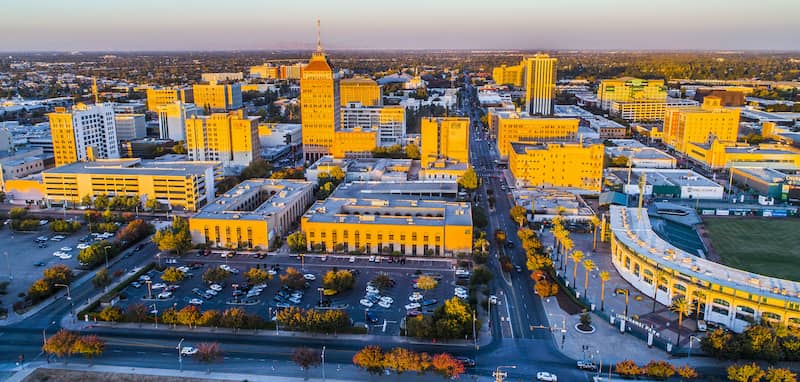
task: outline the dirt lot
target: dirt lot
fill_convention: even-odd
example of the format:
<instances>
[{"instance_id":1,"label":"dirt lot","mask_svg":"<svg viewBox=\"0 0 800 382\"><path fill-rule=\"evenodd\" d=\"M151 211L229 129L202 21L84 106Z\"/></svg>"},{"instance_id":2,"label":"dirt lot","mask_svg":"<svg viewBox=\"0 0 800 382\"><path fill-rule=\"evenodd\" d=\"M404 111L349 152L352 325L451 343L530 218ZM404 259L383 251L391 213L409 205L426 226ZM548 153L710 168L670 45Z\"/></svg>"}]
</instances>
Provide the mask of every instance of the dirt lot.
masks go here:
<instances>
[{"instance_id":1,"label":"dirt lot","mask_svg":"<svg viewBox=\"0 0 800 382\"><path fill-rule=\"evenodd\" d=\"M115 373L52 369L37 369L22 382L129 382L217 382L234 381L230 380L187 378L178 378L176 377Z\"/></svg>"}]
</instances>

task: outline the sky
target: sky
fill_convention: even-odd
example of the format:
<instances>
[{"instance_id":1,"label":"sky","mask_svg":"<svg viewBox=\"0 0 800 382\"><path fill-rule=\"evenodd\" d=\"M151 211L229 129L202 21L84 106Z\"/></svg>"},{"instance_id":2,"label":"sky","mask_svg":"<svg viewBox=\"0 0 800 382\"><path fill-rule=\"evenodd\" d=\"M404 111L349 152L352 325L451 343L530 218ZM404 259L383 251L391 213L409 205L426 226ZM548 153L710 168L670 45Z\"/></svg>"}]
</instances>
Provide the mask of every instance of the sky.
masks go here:
<instances>
[{"instance_id":1,"label":"sky","mask_svg":"<svg viewBox=\"0 0 800 382\"><path fill-rule=\"evenodd\" d=\"M399 1L361 0L1 0L0 5L0 51L118 51L312 49L316 40L316 19L321 18L323 45L328 49L531 49L561 50L582 49L609 50L800 50L800 0L590 0L403 0Z\"/></svg>"}]
</instances>

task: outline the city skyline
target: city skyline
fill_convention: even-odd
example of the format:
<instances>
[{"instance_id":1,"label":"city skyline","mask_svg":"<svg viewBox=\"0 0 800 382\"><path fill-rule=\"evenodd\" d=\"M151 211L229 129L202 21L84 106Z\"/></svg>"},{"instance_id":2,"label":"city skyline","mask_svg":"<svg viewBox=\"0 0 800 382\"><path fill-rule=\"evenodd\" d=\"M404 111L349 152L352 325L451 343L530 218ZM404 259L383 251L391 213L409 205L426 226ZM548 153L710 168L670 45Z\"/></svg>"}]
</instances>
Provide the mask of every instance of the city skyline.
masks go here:
<instances>
[{"instance_id":1,"label":"city skyline","mask_svg":"<svg viewBox=\"0 0 800 382\"><path fill-rule=\"evenodd\" d=\"M75 0L67 7L53 0L45 0L33 7L25 3L4 5L8 19L0 27L0 51L162 51L312 49L315 44L315 19L322 18L322 43L329 50L364 49L408 49L637 50L798 50L792 37L800 33L800 26L791 19L794 12L786 12L798 6L789 0L768 0L755 9L745 1L726 2L715 0L696 4L687 0L640 3L631 0L579 1L570 5L512 0L501 9L489 9L478 3L446 1L431 4L418 0L407 1L401 6L378 5L362 0L331 4L321 1L282 4L278 7L250 0L237 0L221 3L204 0L192 3L192 8L149 0L132 3L106 3L94 0Z\"/></svg>"}]
</instances>

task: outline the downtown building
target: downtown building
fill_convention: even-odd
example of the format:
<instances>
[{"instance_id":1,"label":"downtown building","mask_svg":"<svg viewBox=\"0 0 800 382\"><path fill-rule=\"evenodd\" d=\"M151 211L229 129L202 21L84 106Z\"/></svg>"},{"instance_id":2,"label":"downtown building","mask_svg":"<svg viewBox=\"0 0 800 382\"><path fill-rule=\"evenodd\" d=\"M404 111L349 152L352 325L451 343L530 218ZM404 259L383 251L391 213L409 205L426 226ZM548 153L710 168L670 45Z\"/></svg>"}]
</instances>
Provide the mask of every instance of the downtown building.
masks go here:
<instances>
[{"instance_id":1,"label":"downtown building","mask_svg":"<svg viewBox=\"0 0 800 382\"><path fill-rule=\"evenodd\" d=\"M53 150L56 166L82 161L98 159L112 159L120 157L115 118L113 107L109 104L88 105L80 103L68 111L64 108L57 107L54 112L48 114L53 145Z\"/></svg>"},{"instance_id":2,"label":"downtown building","mask_svg":"<svg viewBox=\"0 0 800 382\"><path fill-rule=\"evenodd\" d=\"M582 142L568 143L540 143L512 142L509 160L509 169L518 185L530 187L575 189L600 193L602 188L604 149L603 144L586 144Z\"/></svg>"},{"instance_id":3,"label":"downtown building","mask_svg":"<svg viewBox=\"0 0 800 382\"><path fill-rule=\"evenodd\" d=\"M258 132L258 117L246 117L242 110L225 113L214 113L209 116L192 117L186 121L186 145L189 159L195 161L217 161L222 163L223 167L246 167L255 159L259 157L260 142Z\"/></svg>"},{"instance_id":4,"label":"downtown building","mask_svg":"<svg viewBox=\"0 0 800 382\"><path fill-rule=\"evenodd\" d=\"M525 70L524 85L525 89L526 111L531 115L540 115L547 116L552 114L555 95L556 71L556 67L557 59L545 54L537 54L533 56L524 58L522 62Z\"/></svg>"}]
</instances>

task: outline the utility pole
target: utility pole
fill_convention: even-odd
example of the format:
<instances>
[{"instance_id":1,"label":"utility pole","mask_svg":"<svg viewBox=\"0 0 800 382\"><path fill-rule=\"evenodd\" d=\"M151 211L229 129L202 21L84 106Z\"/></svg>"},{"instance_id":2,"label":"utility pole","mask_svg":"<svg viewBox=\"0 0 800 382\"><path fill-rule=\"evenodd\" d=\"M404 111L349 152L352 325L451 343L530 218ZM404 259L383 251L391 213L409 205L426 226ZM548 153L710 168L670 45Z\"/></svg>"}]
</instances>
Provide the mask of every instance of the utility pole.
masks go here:
<instances>
[{"instance_id":1,"label":"utility pole","mask_svg":"<svg viewBox=\"0 0 800 382\"><path fill-rule=\"evenodd\" d=\"M324 382L326 380L325 371L325 354L326 346L323 346L321 354L322 366L322 376Z\"/></svg>"},{"instance_id":2,"label":"utility pole","mask_svg":"<svg viewBox=\"0 0 800 382\"><path fill-rule=\"evenodd\" d=\"M182 371L182 348L181 346L184 340L184 338L181 338L176 348L178 353L179 371Z\"/></svg>"}]
</instances>

